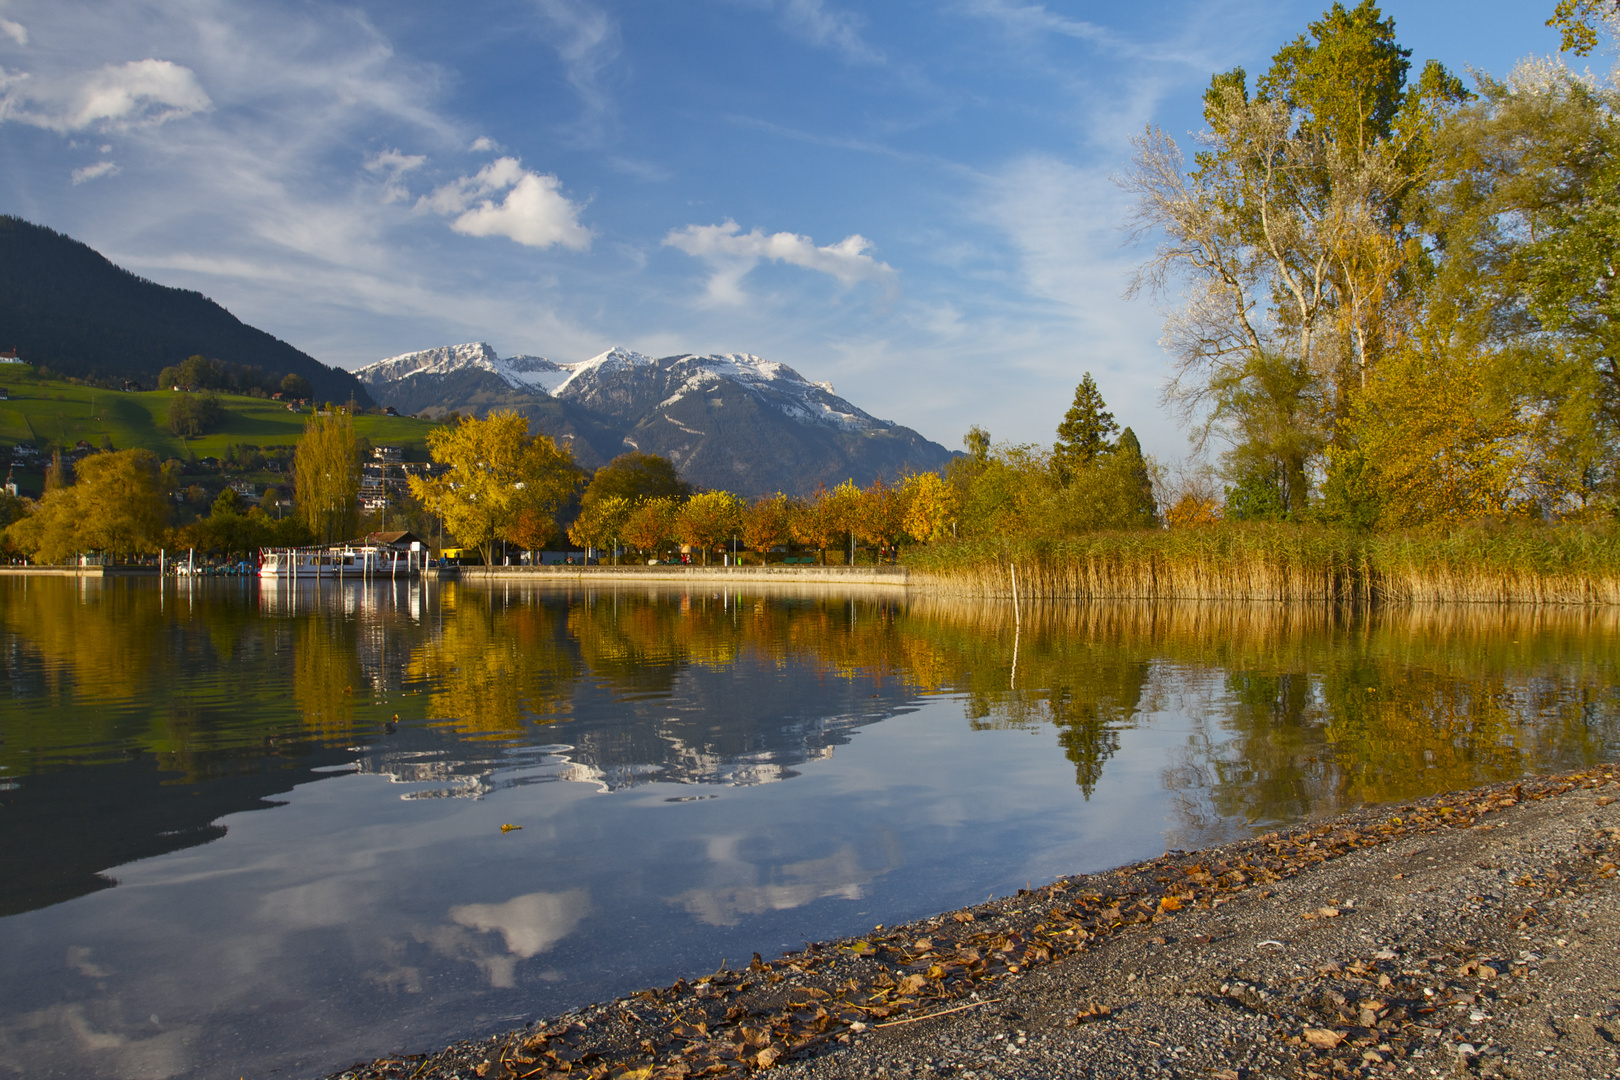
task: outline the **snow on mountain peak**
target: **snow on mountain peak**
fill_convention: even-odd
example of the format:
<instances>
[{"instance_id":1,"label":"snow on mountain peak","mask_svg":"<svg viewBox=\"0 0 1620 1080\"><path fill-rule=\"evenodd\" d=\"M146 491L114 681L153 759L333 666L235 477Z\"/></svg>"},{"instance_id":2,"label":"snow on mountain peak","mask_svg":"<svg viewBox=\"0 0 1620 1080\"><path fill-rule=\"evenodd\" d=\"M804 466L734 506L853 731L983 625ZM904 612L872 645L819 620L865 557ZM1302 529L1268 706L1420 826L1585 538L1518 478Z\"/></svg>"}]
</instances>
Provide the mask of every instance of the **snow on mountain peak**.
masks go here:
<instances>
[{"instance_id":1,"label":"snow on mountain peak","mask_svg":"<svg viewBox=\"0 0 1620 1080\"><path fill-rule=\"evenodd\" d=\"M542 357L523 355L501 359L487 342L476 342L427 349L388 358L360 368L355 373L367 384L383 384L418 375L442 376L465 370L484 370L496 375L514 389L520 388L550 390L567 378L567 372L560 366Z\"/></svg>"},{"instance_id":2,"label":"snow on mountain peak","mask_svg":"<svg viewBox=\"0 0 1620 1080\"><path fill-rule=\"evenodd\" d=\"M367 385L378 386L417 376L441 377L465 370L482 370L496 375L511 388L542 392L591 404L594 396L624 373L641 372L663 383L665 396L659 407L669 407L688 395L725 382L748 388L770 406L795 419L853 429L893 424L877 419L837 396L830 382L811 382L786 364L746 353L686 354L658 360L620 346L578 363L559 364L542 357L525 355L500 358L488 343L478 342L429 349L393 357L360 368L356 373Z\"/></svg>"}]
</instances>

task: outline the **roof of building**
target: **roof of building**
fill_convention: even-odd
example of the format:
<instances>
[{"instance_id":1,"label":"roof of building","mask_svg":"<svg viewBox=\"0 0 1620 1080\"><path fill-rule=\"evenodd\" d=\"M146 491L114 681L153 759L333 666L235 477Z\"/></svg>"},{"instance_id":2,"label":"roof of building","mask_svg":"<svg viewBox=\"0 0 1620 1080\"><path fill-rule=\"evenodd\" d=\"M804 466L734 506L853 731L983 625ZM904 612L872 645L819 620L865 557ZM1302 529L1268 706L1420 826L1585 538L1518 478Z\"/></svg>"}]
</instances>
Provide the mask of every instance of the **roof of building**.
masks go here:
<instances>
[{"instance_id":1,"label":"roof of building","mask_svg":"<svg viewBox=\"0 0 1620 1080\"><path fill-rule=\"evenodd\" d=\"M407 531L372 532L365 538L370 542L393 546L407 547L413 543L422 543L422 539Z\"/></svg>"}]
</instances>

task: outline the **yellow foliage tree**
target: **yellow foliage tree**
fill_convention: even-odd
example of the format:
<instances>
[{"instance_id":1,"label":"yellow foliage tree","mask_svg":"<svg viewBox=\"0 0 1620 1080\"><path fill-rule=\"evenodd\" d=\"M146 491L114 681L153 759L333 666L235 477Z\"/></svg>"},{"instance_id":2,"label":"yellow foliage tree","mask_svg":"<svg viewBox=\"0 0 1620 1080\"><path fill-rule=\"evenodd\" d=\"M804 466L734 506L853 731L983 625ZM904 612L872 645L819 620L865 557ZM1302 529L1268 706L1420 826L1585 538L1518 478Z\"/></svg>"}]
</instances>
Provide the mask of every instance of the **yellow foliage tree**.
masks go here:
<instances>
[{"instance_id":1,"label":"yellow foliage tree","mask_svg":"<svg viewBox=\"0 0 1620 1080\"><path fill-rule=\"evenodd\" d=\"M156 551L162 543L167 511L158 459L150 450L135 449L91 455L77 464L74 484L48 492L31 513L11 526L6 535L20 549L47 563L66 562L80 551L98 551L122 558Z\"/></svg>"},{"instance_id":2,"label":"yellow foliage tree","mask_svg":"<svg viewBox=\"0 0 1620 1080\"><path fill-rule=\"evenodd\" d=\"M653 555L676 534L675 518L680 504L673 497L656 497L647 500L635 507L626 520L621 536L625 542L643 553Z\"/></svg>"},{"instance_id":3,"label":"yellow foliage tree","mask_svg":"<svg viewBox=\"0 0 1620 1080\"><path fill-rule=\"evenodd\" d=\"M547 436L529 436L527 419L513 411L494 411L482 420L472 419L431 430L426 438L433 461L449 467L442 475L430 478L410 477L411 493L441 519L462 545L480 549L487 564L493 564L495 543L501 540L514 540L525 509L550 517L578 486L581 476L569 453Z\"/></svg>"},{"instance_id":4,"label":"yellow foliage tree","mask_svg":"<svg viewBox=\"0 0 1620 1080\"><path fill-rule=\"evenodd\" d=\"M709 551L740 532L742 525L743 502L736 494L724 491L713 491L692 495L680 508L676 516L676 526L683 543L702 549L704 565L707 565Z\"/></svg>"},{"instance_id":5,"label":"yellow foliage tree","mask_svg":"<svg viewBox=\"0 0 1620 1080\"><path fill-rule=\"evenodd\" d=\"M358 528L361 461L360 445L351 416L344 412L335 412L329 415L311 417L295 450L294 465L297 507L317 542L330 543L351 539Z\"/></svg>"},{"instance_id":6,"label":"yellow foliage tree","mask_svg":"<svg viewBox=\"0 0 1620 1080\"><path fill-rule=\"evenodd\" d=\"M744 513L742 529L743 544L752 551L763 553L779 545L784 545L792 539L793 518L796 510L794 502L780 492L772 496L756 500Z\"/></svg>"},{"instance_id":7,"label":"yellow foliage tree","mask_svg":"<svg viewBox=\"0 0 1620 1080\"><path fill-rule=\"evenodd\" d=\"M906 533L915 539L925 543L949 538L960 511L960 497L957 488L947 483L937 473L920 473L908 477L903 486L905 506L904 527Z\"/></svg>"},{"instance_id":8,"label":"yellow foliage tree","mask_svg":"<svg viewBox=\"0 0 1620 1080\"><path fill-rule=\"evenodd\" d=\"M614 547L624 538L626 526L637 505L636 501L623 495L586 500L578 516L568 532L571 542L587 548L609 546Z\"/></svg>"},{"instance_id":9,"label":"yellow foliage tree","mask_svg":"<svg viewBox=\"0 0 1620 1080\"><path fill-rule=\"evenodd\" d=\"M1521 405L1490 370L1495 358L1484 352L1433 345L1399 349L1374 372L1351 419L1358 447L1370 466L1368 480L1381 509L1379 524L1387 528L1443 524L1521 512L1534 479L1529 421Z\"/></svg>"}]
</instances>

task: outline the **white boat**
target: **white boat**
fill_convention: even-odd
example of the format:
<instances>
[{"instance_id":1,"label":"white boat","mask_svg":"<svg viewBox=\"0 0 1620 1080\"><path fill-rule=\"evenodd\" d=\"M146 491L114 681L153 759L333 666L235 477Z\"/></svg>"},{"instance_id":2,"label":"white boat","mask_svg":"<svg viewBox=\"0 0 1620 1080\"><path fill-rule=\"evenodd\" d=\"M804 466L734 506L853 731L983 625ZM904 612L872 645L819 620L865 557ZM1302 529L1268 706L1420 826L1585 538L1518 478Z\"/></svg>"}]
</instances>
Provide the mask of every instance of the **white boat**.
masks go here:
<instances>
[{"instance_id":1,"label":"white boat","mask_svg":"<svg viewBox=\"0 0 1620 1080\"><path fill-rule=\"evenodd\" d=\"M259 575L262 580L361 579L407 577L417 575L428 563L428 553L421 550L401 549L385 545L335 545L326 547L270 548L261 549Z\"/></svg>"}]
</instances>

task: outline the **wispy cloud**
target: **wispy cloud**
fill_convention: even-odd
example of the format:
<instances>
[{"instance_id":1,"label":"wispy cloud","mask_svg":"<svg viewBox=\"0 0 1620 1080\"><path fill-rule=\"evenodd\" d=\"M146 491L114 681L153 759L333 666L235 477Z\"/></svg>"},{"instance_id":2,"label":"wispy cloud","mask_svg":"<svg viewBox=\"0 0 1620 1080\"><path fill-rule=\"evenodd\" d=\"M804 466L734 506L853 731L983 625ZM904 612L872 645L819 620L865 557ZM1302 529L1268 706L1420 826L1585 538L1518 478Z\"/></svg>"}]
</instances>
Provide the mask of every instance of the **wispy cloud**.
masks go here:
<instances>
[{"instance_id":1,"label":"wispy cloud","mask_svg":"<svg viewBox=\"0 0 1620 1080\"><path fill-rule=\"evenodd\" d=\"M577 133L589 143L602 142L610 133L616 109L612 94L607 84L611 67L620 55L621 37L618 22L607 12L583 0L535 0L536 8L547 27L547 40L563 64L565 77L582 106L582 114L576 126Z\"/></svg>"},{"instance_id":2,"label":"wispy cloud","mask_svg":"<svg viewBox=\"0 0 1620 1080\"><path fill-rule=\"evenodd\" d=\"M105 160L94 164L73 170L71 176L71 183L76 186L92 180L107 176L115 175L121 170L115 162L109 160Z\"/></svg>"},{"instance_id":3,"label":"wispy cloud","mask_svg":"<svg viewBox=\"0 0 1620 1080\"><path fill-rule=\"evenodd\" d=\"M822 0L784 0L781 6L781 20L792 32L815 45L834 49L848 61L862 63L881 63L884 55L866 42L861 33L865 21L861 16L832 7Z\"/></svg>"},{"instance_id":4,"label":"wispy cloud","mask_svg":"<svg viewBox=\"0 0 1620 1080\"><path fill-rule=\"evenodd\" d=\"M450 225L454 231L473 236L504 236L520 244L538 248L560 245L577 251L589 248L593 234L578 221L579 207L561 194L559 178L523 169L517 158L501 157L471 176L463 176L438 188L418 201L418 208L446 215L458 215ZM499 202L492 197L504 193Z\"/></svg>"},{"instance_id":5,"label":"wispy cloud","mask_svg":"<svg viewBox=\"0 0 1620 1080\"><path fill-rule=\"evenodd\" d=\"M27 46L29 39L28 30L22 25L12 20L0 17L0 32L11 38L18 46Z\"/></svg>"},{"instance_id":6,"label":"wispy cloud","mask_svg":"<svg viewBox=\"0 0 1620 1080\"><path fill-rule=\"evenodd\" d=\"M707 262L713 271L707 289L710 300L717 303L739 303L744 299L740 280L762 261L777 261L831 275L844 284L891 279L896 271L865 253L872 243L856 233L833 245L817 246L810 237L786 232L767 234L757 228L745 234L734 220L720 225L691 225L670 232L662 243Z\"/></svg>"},{"instance_id":7,"label":"wispy cloud","mask_svg":"<svg viewBox=\"0 0 1620 1080\"><path fill-rule=\"evenodd\" d=\"M794 37L812 46L837 52L847 63L878 64L885 62L885 54L867 41L863 33L866 23L865 16L836 7L825 0L730 0L736 4L754 10L774 13L781 27Z\"/></svg>"},{"instance_id":8,"label":"wispy cloud","mask_svg":"<svg viewBox=\"0 0 1620 1080\"><path fill-rule=\"evenodd\" d=\"M366 170L383 178L382 202L389 203L403 201L409 198L409 193L402 182L405 175L422 167L428 160L426 155L406 155L395 149L389 149L378 153L364 163Z\"/></svg>"},{"instance_id":9,"label":"wispy cloud","mask_svg":"<svg viewBox=\"0 0 1620 1080\"><path fill-rule=\"evenodd\" d=\"M212 103L193 70L169 61L149 58L117 65L108 65L93 72L41 79L30 75L9 77L0 92L0 121L15 121L65 134L89 129L118 130L154 126L208 109Z\"/></svg>"}]
</instances>

